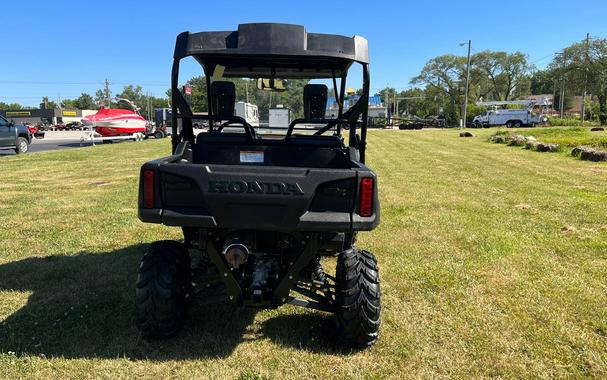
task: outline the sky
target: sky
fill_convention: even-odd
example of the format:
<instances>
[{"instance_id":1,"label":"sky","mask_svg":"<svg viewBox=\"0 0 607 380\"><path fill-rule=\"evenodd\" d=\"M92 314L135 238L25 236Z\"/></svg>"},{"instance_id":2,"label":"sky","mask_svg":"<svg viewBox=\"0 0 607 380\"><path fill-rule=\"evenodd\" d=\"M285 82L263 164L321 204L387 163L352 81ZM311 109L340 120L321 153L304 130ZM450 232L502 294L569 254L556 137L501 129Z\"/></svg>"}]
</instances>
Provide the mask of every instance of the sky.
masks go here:
<instances>
[{"instance_id":1,"label":"sky","mask_svg":"<svg viewBox=\"0 0 607 380\"><path fill-rule=\"evenodd\" d=\"M258 22L275 22L303 24L309 32L364 36L368 40L371 65L371 91L377 91L388 85L399 90L409 88L411 78L418 74L428 59L445 54L466 55L466 47L459 44L472 39L472 53L488 50L515 52L520 51L528 55L529 61L540 68L549 63L554 53L574 42L584 39L587 32L593 37L607 38L607 0L465 1L297 1L153 1L30 1L25 0L2 3L2 30L0 38L3 57L0 61L0 101L7 103L15 102L36 107L44 95L53 100L78 97L83 91L92 94L108 79L113 93L119 92L125 84L138 84L155 96L163 96L169 86L172 55L177 34L184 31L236 30L239 23ZM201 72L197 64L190 62L183 67L181 77L184 81ZM355 87L361 82L357 78L348 83Z\"/></svg>"}]
</instances>

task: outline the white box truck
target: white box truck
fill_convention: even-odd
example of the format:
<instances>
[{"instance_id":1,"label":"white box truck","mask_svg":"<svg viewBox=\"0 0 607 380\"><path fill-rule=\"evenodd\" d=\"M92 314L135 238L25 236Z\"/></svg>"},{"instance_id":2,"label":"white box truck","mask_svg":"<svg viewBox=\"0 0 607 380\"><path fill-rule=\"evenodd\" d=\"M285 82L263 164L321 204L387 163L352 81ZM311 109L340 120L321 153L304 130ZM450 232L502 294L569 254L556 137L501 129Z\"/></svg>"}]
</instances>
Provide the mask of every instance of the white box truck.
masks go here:
<instances>
[{"instance_id":1,"label":"white box truck","mask_svg":"<svg viewBox=\"0 0 607 380\"><path fill-rule=\"evenodd\" d=\"M290 112L289 108L279 107L269 109L269 128L287 128L290 123Z\"/></svg>"},{"instance_id":2,"label":"white box truck","mask_svg":"<svg viewBox=\"0 0 607 380\"><path fill-rule=\"evenodd\" d=\"M251 126L255 127L259 127L259 116L258 109L257 105L252 104L241 101L235 103L235 109L234 115L240 117L244 118Z\"/></svg>"}]
</instances>

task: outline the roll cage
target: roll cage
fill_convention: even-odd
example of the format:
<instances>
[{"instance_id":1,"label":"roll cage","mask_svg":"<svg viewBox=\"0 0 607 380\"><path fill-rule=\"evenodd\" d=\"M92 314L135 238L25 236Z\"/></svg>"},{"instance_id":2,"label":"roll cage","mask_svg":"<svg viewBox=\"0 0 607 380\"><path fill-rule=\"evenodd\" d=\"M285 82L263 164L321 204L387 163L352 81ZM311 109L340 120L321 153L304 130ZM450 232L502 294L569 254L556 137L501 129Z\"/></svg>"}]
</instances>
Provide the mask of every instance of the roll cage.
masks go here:
<instances>
[{"instance_id":1,"label":"roll cage","mask_svg":"<svg viewBox=\"0 0 607 380\"><path fill-rule=\"evenodd\" d=\"M324 34L308 33L302 25L267 23L240 24L237 31L182 33L177 37L171 76L172 112L172 148L174 154L180 142L190 142L191 146L196 145L192 120L206 120L209 124L209 133L219 133L229 125L241 125L244 129L247 140L252 143L263 143L263 137L257 135L254 128L241 117L213 115L213 99L210 95L212 78L229 78L244 77L248 78L313 79L332 79L333 91L338 107L337 119L294 119L289 126L281 143L290 144L293 133L302 123L323 125L313 135L321 135L335 128L335 133L340 136L344 126L349 127L348 146L358 150L361 163L365 161L368 103L370 82L367 41L359 36L350 37ZM180 60L190 56L194 57L202 66L207 82L208 115L194 114L179 88L179 74ZM348 111L343 111L347 72L355 61L362 66L362 95Z\"/></svg>"}]
</instances>

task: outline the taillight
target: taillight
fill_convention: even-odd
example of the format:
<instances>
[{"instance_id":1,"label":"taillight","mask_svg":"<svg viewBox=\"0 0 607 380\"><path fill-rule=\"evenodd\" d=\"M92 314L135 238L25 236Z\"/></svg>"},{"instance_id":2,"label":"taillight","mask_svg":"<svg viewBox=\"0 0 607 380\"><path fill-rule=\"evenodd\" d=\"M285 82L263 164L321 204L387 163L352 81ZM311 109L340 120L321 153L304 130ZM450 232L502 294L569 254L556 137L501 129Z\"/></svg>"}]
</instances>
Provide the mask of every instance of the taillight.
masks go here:
<instances>
[{"instance_id":1,"label":"taillight","mask_svg":"<svg viewBox=\"0 0 607 380\"><path fill-rule=\"evenodd\" d=\"M144 170L143 175L143 208L154 208L155 204L155 171L151 170Z\"/></svg>"},{"instance_id":2,"label":"taillight","mask_svg":"<svg viewBox=\"0 0 607 380\"><path fill-rule=\"evenodd\" d=\"M374 178L362 178L360 188L360 194L359 215L363 217L370 217L373 213L373 200L374 182Z\"/></svg>"}]
</instances>

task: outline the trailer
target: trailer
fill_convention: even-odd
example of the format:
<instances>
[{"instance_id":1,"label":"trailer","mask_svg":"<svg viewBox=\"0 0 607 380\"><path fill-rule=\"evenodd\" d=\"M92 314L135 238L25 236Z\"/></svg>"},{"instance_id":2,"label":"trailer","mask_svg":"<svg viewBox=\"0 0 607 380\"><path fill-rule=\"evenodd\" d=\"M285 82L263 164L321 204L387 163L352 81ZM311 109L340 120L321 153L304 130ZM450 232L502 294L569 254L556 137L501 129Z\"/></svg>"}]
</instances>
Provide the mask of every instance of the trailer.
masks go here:
<instances>
[{"instance_id":1,"label":"trailer","mask_svg":"<svg viewBox=\"0 0 607 380\"><path fill-rule=\"evenodd\" d=\"M445 118L434 116L430 116L422 118L415 116L405 118L401 118L393 117L392 119L393 123L397 123L400 130L410 130L426 128L443 128L447 127Z\"/></svg>"},{"instance_id":2,"label":"trailer","mask_svg":"<svg viewBox=\"0 0 607 380\"><path fill-rule=\"evenodd\" d=\"M94 127L89 127L85 131L84 136L80 138L80 146L82 146L87 142L91 142L94 147L98 143L111 143L115 141L126 140L143 141L146 136L144 133L137 132L130 135L123 136L119 136L103 137L94 131Z\"/></svg>"}]
</instances>

